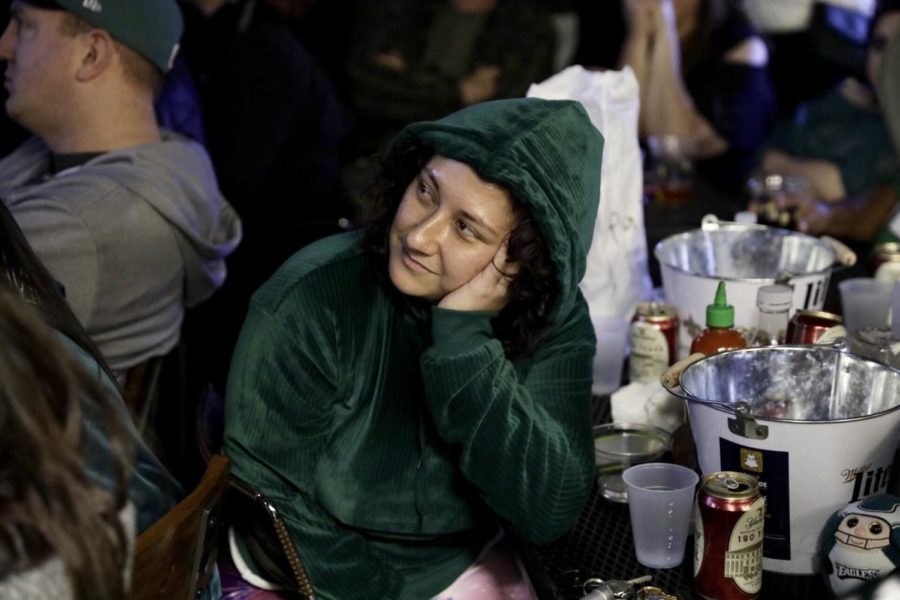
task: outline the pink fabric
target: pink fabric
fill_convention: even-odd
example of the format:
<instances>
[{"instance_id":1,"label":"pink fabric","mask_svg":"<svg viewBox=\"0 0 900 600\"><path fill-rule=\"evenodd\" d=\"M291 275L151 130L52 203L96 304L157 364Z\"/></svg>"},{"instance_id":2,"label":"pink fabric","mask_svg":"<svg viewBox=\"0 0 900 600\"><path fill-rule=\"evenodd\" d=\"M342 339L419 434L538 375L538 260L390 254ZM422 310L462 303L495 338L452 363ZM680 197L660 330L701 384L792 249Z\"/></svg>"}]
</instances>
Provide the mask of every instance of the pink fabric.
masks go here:
<instances>
[{"instance_id":1,"label":"pink fabric","mask_svg":"<svg viewBox=\"0 0 900 600\"><path fill-rule=\"evenodd\" d=\"M504 539L485 550L479 558L449 587L435 596L433 600L536 600L537 597L515 554Z\"/></svg>"}]
</instances>

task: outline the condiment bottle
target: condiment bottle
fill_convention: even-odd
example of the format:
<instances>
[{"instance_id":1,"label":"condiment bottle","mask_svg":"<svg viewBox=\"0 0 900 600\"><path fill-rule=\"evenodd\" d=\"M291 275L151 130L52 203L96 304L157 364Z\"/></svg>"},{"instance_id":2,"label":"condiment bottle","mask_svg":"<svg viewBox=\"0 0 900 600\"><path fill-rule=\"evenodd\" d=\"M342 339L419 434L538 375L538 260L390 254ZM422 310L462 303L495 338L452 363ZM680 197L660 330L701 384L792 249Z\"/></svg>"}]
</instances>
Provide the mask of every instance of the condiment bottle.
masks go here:
<instances>
[{"instance_id":1,"label":"condiment bottle","mask_svg":"<svg viewBox=\"0 0 900 600\"><path fill-rule=\"evenodd\" d=\"M786 332L793 301L793 291L791 287L783 284L775 284L758 287L756 303L759 313L758 327L754 333L750 343L750 347L761 347L784 344Z\"/></svg>"},{"instance_id":2,"label":"condiment bottle","mask_svg":"<svg viewBox=\"0 0 900 600\"><path fill-rule=\"evenodd\" d=\"M714 303L707 305L706 313L706 328L692 340L690 354L700 352L708 356L716 354L724 351L745 348L747 344L746 340L734 327L734 307L727 303L725 283L720 281L717 288Z\"/></svg>"}]
</instances>

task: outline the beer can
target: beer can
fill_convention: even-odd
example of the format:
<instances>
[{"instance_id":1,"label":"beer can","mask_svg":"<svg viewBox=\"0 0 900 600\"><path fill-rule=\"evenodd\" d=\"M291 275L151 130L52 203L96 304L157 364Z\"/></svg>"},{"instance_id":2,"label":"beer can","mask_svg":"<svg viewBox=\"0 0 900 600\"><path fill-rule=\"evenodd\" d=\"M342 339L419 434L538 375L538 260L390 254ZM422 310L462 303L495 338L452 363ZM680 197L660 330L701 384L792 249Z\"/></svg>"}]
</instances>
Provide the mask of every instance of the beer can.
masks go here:
<instances>
[{"instance_id":1,"label":"beer can","mask_svg":"<svg viewBox=\"0 0 900 600\"><path fill-rule=\"evenodd\" d=\"M630 329L630 339L631 353L629 361L629 381L634 382L655 382L666 369L676 362L678 331L679 323L677 309L668 303L646 302L637 305Z\"/></svg>"},{"instance_id":2,"label":"beer can","mask_svg":"<svg viewBox=\"0 0 900 600\"><path fill-rule=\"evenodd\" d=\"M797 310L788 322L785 344L822 344L829 343L837 338L846 336L846 330L843 325L842 317L831 313L820 311L809 311Z\"/></svg>"},{"instance_id":3,"label":"beer can","mask_svg":"<svg viewBox=\"0 0 900 600\"><path fill-rule=\"evenodd\" d=\"M753 476L739 472L723 471L706 475L697 494L694 517L695 535L694 564L694 584L696 593L707 600L746 600L758 598L762 585L763 527L765 512L765 499L760 494L757 480Z\"/></svg>"}]
</instances>

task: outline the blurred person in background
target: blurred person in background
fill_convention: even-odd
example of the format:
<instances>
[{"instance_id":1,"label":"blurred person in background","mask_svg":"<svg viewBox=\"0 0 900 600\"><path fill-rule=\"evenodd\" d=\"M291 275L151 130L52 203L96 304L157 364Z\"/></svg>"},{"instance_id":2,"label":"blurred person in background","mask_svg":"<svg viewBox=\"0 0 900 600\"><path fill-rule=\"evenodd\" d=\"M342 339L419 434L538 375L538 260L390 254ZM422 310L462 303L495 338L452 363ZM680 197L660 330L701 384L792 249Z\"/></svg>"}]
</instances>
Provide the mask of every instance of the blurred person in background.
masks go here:
<instances>
[{"instance_id":1,"label":"blurred person in background","mask_svg":"<svg viewBox=\"0 0 900 600\"><path fill-rule=\"evenodd\" d=\"M848 78L826 96L801 107L793 118L779 125L762 156L760 167L764 173L798 176L809 182L811 195L804 197L786 197L781 200L782 207L794 211L794 221L798 230L815 235L826 234L857 242L876 242L895 206L900 175L900 162L886 120L885 109L895 112L899 99L882 95L895 84L896 73L884 68L884 54L890 43L900 32L900 0L888 0L881 3L871 23L866 56L866 81Z\"/></svg>"},{"instance_id":2,"label":"blurred person in background","mask_svg":"<svg viewBox=\"0 0 900 600\"><path fill-rule=\"evenodd\" d=\"M556 47L552 19L546 8L528 0L359 0L348 69L349 90L357 119L349 158L359 157L344 174L349 197L356 199L377 168L373 154L384 150L390 140L406 125L414 121L438 118L465 106L492 99L524 96L531 83L540 81L552 74Z\"/></svg>"},{"instance_id":3,"label":"blurred person in background","mask_svg":"<svg viewBox=\"0 0 900 600\"><path fill-rule=\"evenodd\" d=\"M743 0L742 6L752 23L765 38L770 51L769 70L774 85L780 119L790 117L801 103L809 102L825 94L847 77L865 78L866 37L869 24L875 9L876 0Z\"/></svg>"},{"instance_id":4,"label":"blurred person in background","mask_svg":"<svg viewBox=\"0 0 900 600\"><path fill-rule=\"evenodd\" d=\"M742 185L753 163L753 158L769 133L776 110L774 94L767 70L768 55L766 44L749 23L736 0L623 0L627 32L620 58L620 66L628 65L633 69L640 86L639 132L643 141L652 136L679 136L684 154L695 160L705 176L724 187L735 189Z\"/></svg>"}]
</instances>

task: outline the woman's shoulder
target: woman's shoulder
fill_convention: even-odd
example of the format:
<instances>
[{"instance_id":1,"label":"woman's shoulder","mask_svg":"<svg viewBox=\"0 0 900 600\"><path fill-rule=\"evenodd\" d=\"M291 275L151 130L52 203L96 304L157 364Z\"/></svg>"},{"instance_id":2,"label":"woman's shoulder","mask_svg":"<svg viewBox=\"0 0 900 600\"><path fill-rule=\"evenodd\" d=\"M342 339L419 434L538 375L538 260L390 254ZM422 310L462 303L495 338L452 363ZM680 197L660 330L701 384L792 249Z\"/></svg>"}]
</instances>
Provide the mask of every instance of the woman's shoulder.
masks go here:
<instances>
[{"instance_id":1,"label":"woman's shoulder","mask_svg":"<svg viewBox=\"0 0 900 600\"><path fill-rule=\"evenodd\" d=\"M357 291L372 274L371 261L368 254L362 246L360 232L353 231L330 236L313 242L292 255L254 295L253 302L258 305L263 305L272 310L284 302L300 301L306 295L341 294Z\"/></svg>"}]
</instances>

